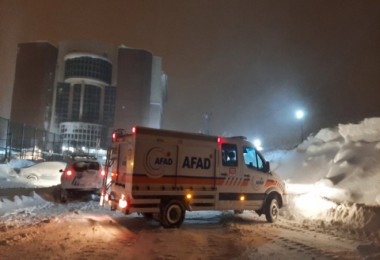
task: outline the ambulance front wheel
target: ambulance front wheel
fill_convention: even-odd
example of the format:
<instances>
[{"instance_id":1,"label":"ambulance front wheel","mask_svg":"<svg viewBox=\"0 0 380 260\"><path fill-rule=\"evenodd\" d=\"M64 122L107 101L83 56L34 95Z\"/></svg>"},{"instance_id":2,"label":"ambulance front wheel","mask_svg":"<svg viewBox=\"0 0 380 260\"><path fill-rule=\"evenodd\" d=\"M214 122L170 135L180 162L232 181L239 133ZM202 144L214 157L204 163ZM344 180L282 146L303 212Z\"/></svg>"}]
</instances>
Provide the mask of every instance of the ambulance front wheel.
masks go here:
<instances>
[{"instance_id":1,"label":"ambulance front wheel","mask_svg":"<svg viewBox=\"0 0 380 260\"><path fill-rule=\"evenodd\" d=\"M279 213L279 204L276 196L270 196L265 207L265 212L266 220L271 223L275 222L277 220Z\"/></svg>"},{"instance_id":2,"label":"ambulance front wheel","mask_svg":"<svg viewBox=\"0 0 380 260\"><path fill-rule=\"evenodd\" d=\"M185 216L185 207L184 207L182 202L177 200L171 200L163 206L161 213L161 223L164 228L176 228L180 227L184 220Z\"/></svg>"}]
</instances>

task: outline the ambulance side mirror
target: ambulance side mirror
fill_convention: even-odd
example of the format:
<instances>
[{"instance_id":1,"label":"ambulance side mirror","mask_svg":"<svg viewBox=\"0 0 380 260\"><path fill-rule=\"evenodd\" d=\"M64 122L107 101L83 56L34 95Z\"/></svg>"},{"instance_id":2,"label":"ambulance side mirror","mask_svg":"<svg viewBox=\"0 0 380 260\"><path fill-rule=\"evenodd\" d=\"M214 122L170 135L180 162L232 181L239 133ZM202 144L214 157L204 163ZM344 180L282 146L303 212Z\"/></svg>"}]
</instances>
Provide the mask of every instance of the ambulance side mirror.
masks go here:
<instances>
[{"instance_id":1,"label":"ambulance side mirror","mask_svg":"<svg viewBox=\"0 0 380 260\"><path fill-rule=\"evenodd\" d=\"M270 164L267 160L264 165L264 172L269 173L270 171Z\"/></svg>"}]
</instances>

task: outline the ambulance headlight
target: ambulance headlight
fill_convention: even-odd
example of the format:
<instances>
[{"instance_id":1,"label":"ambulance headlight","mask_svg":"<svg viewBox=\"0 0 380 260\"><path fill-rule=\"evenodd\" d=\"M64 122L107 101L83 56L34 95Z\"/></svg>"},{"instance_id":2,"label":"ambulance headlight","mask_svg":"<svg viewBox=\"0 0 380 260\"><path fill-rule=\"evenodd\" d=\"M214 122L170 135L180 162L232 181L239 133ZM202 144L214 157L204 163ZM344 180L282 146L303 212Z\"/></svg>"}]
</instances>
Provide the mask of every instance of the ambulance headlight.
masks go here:
<instances>
[{"instance_id":1,"label":"ambulance headlight","mask_svg":"<svg viewBox=\"0 0 380 260\"><path fill-rule=\"evenodd\" d=\"M126 208L128 205L128 203L126 199L124 194L122 194L120 199L119 202L119 207L122 209Z\"/></svg>"}]
</instances>

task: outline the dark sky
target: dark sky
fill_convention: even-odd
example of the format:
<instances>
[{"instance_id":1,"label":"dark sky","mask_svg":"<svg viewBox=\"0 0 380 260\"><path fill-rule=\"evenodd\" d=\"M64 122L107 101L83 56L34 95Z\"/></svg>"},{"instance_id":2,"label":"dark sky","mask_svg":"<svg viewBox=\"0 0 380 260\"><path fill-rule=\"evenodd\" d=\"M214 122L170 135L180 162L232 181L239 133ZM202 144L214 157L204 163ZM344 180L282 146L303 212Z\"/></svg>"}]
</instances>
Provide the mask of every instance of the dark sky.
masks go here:
<instances>
[{"instance_id":1,"label":"dark sky","mask_svg":"<svg viewBox=\"0 0 380 260\"><path fill-rule=\"evenodd\" d=\"M349 122L355 123L367 117L380 116L380 1L375 0L345 1L332 0L322 1L260 1L248 0L222 1L212 0L194 1L171 0L151 1L137 0L89 1L67 0L0 0L0 116L9 117L9 101L11 97L17 47L17 43L44 39L56 45L59 41L82 39L97 40L115 44L124 44L131 47L146 49L163 58L163 67L169 78L168 102L165 111L164 128L196 132L203 127L202 113L208 112L213 114L209 125L212 134L244 135L250 138L261 137L265 146L287 146L300 139L300 124L294 118L294 110L301 107L308 111L304 126L307 133L326 127Z\"/></svg>"}]
</instances>

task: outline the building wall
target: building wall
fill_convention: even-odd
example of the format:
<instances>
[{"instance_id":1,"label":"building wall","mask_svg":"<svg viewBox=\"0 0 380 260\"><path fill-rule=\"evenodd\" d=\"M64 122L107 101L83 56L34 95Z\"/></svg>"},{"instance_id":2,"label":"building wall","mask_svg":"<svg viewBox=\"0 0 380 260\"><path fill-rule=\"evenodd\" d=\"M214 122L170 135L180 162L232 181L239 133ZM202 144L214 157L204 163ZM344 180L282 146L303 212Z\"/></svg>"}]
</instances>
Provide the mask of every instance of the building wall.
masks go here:
<instances>
[{"instance_id":1,"label":"building wall","mask_svg":"<svg viewBox=\"0 0 380 260\"><path fill-rule=\"evenodd\" d=\"M55 66L57 58L58 49L49 43L43 42L35 42L31 43L19 43L18 50L13 94L12 99L11 120L33 126L42 129L48 129L49 118L51 117L55 71Z\"/></svg>"},{"instance_id":2,"label":"building wall","mask_svg":"<svg viewBox=\"0 0 380 260\"><path fill-rule=\"evenodd\" d=\"M150 98L150 109L149 122L149 126L155 128L161 128L162 123L164 106L167 100L167 75L163 72L162 67L162 59L159 57L153 56L152 71L151 89Z\"/></svg>"},{"instance_id":3,"label":"building wall","mask_svg":"<svg viewBox=\"0 0 380 260\"><path fill-rule=\"evenodd\" d=\"M122 128L128 131L135 125L160 128L163 114L163 106L166 100L166 76L162 70L162 60L145 50L134 49L123 46L118 47L113 45L91 41L69 41L60 43L57 48L48 43L23 43L19 45L12 110L12 120L32 125L38 128L44 128L52 132L60 134L67 149L71 145L76 145L80 149L91 146L107 148L107 139L111 140L112 130ZM93 67L104 68L104 65L112 71L103 75L101 71Z\"/></svg>"},{"instance_id":4,"label":"building wall","mask_svg":"<svg viewBox=\"0 0 380 260\"><path fill-rule=\"evenodd\" d=\"M114 129L122 128L127 130L127 132L135 125L149 126L150 102L150 94L152 70L152 54L144 50L133 49L120 47L118 51L117 88L117 94L114 125Z\"/></svg>"}]
</instances>

